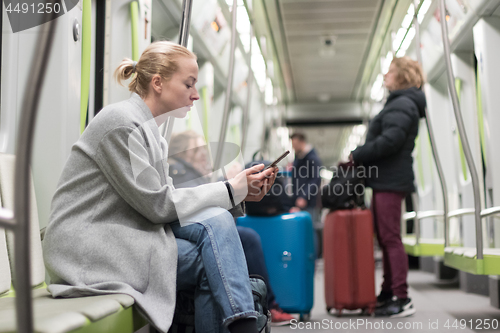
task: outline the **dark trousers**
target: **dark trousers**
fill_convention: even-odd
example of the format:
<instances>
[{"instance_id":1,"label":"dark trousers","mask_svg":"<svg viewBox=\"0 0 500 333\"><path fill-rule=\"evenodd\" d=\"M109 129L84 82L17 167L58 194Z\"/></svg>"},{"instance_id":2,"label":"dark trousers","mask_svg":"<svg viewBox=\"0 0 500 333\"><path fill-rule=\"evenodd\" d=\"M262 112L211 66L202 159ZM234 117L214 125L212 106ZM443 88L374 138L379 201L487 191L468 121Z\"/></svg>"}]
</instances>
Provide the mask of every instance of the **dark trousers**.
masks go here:
<instances>
[{"instance_id":1,"label":"dark trousers","mask_svg":"<svg viewBox=\"0 0 500 333\"><path fill-rule=\"evenodd\" d=\"M405 198L405 193L397 192L382 192L374 191L371 205L374 219L374 224L378 242L383 252L383 262L384 280L382 286L382 290L386 292L391 292L396 296L400 298L406 298L408 286L407 284L408 264L408 258L405 252L400 233L401 209L402 200Z\"/></svg>"}]
</instances>

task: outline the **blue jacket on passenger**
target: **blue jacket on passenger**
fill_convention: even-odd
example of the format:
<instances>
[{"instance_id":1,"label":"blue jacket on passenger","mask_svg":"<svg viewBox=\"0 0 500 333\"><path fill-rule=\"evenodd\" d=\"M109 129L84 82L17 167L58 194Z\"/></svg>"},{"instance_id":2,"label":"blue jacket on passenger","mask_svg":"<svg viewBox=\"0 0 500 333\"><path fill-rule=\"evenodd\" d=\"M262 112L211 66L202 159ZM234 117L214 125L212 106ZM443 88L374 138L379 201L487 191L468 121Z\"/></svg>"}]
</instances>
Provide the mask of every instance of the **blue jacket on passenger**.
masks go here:
<instances>
[{"instance_id":1,"label":"blue jacket on passenger","mask_svg":"<svg viewBox=\"0 0 500 333\"><path fill-rule=\"evenodd\" d=\"M369 126L365 144L356 148L352 153L353 161L364 164L367 177L366 185L377 191L391 191L408 193L415 191L412 154L415 144L415 139L418 134L419 118L425 116L426 99L423 91L415 87L407 89L392 91L384 107L380 113L374 117Z\"/></svg>"},{"instance_id":2,"label":"blue jacket on passenger","mask_svg":"<svg viewBox=\"0 0 500 333\"><path fill-rule=\"evenodd\" d=\"M313 147L304 157L300 158L296 155L293 166L292 177L293 201L295 204L296 199L300 197L304 198L307 202L307 209L316 207L316 200L317 196L320 192L320 184L321 180L319 175L320 169L322 163Z\"/></svg>"}]
</instances>

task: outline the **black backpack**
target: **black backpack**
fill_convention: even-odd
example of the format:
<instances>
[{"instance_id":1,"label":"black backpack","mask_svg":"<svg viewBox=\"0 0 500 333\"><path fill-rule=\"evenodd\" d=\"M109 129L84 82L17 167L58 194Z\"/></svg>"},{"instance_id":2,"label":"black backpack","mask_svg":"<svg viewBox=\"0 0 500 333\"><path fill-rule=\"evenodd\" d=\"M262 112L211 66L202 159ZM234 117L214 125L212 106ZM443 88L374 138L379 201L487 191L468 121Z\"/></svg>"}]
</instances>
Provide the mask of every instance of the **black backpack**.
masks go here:
<instances>
[{"instance_id":1,"label":"black backpack","mask_svg":"<svg viewBox=\"0 0 500 333\"><path fill-rule=\"evenodd\" d=\"M342 209L351 209L357 207L364 207L364 193L365 187L363 174L362 166L357 166L352 162L345 163L340 163L334 173L330 183L322 187L321 192L321 199L323 207L331 210L332 211Z\"/></svg>"}]
</instances>

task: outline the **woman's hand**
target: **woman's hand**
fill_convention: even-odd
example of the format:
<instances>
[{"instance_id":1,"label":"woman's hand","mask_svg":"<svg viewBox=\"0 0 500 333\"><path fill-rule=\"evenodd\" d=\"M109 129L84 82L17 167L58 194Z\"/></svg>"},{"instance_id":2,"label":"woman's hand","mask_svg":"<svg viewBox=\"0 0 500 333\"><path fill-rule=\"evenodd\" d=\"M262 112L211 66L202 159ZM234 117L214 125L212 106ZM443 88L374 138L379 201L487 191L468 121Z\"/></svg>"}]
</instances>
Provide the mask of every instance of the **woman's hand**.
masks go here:
<instances>
[{"instance_id":1,"label":"woman's hand","mask_svg":"<svg viewBox=\"0 0 500 333\"><path fill-rule=\"evenodd\" d=\"M278 168L271 168L264 171L260 172L264 167L264 164L259 164L241 172L235 177L229 180L229 181L235 192L235 202L238 203L244 200L257 202L261 200L270 189L276 179Z\"/></svg>"}]
</instances>

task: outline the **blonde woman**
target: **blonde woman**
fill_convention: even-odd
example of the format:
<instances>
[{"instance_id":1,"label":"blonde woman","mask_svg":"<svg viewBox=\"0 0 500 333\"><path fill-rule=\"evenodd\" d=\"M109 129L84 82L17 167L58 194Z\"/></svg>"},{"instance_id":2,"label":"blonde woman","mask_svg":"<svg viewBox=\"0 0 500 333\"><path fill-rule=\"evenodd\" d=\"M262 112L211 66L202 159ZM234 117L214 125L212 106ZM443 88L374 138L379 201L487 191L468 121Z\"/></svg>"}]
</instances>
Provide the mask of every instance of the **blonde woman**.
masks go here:
<instances>
[{"instance_id":1,"label":"blonde woman","mask_svg":"<svg viewBox=\"0 0 500 333\"><path fill-rule=\"evenodd\" d=\"M356 162L362 162L369 172L366 184L373 189L372 208L377 238L383 254L384 279L381 292L377 299L378 306L375 312L375 316L388 317L404 317L416 313L412 301L408 296L407 289L408 260L401 240L400 231L401 203L407 194L415 191L412 153L415 145L414 141L418 133L419 118L424 117L425 113L426 100L422 88L424 81L423 73L419 64L407 57L393 59L388 72L384 77L385 85L390 94L383 109L370 123L365 144L352 151L351 158Z\"/></svg>"},{"instance_id":2,"label":"blonde woman","mask_svg":"<svg viewBox=\"0 0 500 333\"><path fill-rule=\"evenodd\" d=\"M195 86L198 75L197 57L185 48L170 42L155 42L148 47L137 62L125 58L115 73L119 82L132 77L129 89L132 93L130 99L105 107L91 122L73 148L62 174L52 205L52 210L44 241L44 258L51 281L48 289L54 297L69 297L113 293L123 293L131 295L142 312L159 331L167 332L172 322L175 304L176 290L194 290L196 311L195 326L197 332L257 332L257 318L259 314L255 311L245 259L231 212L235 214L241 213L241 200L260 201L274 182L277 170L268 170L258 174L263 165L243 171L229 181L202 185L193 188L175 189L169 174L167 142L162 138L158 127L169 116L184 117L199 96Z\"/></svg>"}]
</instances>

